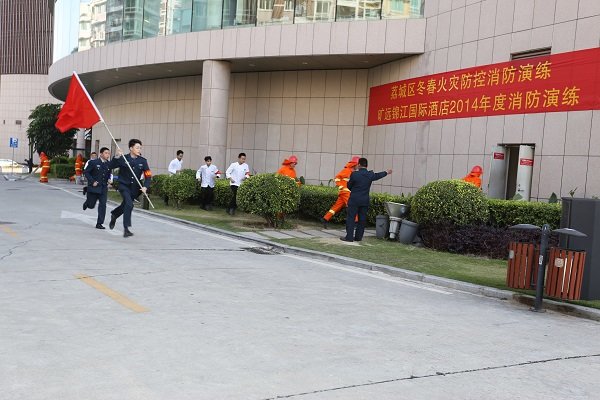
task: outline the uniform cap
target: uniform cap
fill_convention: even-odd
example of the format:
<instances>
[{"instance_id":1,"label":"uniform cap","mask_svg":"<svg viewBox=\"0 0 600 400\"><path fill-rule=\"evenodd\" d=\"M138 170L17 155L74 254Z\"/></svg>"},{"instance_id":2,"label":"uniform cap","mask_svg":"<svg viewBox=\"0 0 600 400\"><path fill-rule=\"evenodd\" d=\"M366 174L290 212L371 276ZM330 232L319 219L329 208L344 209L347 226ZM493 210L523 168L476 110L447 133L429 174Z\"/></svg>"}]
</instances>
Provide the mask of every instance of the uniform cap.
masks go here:
<instances>
[{"instance_id":1,"label":"uniform cap","mask_svg":"<svg viewBox=\"0 0 600 400\"><path fill-rule=\"evenodd\" d=\"M482 174L483 172L483 170L481 166L477 165L472 168L471 173L478 174Z\"/></svg>"},{"instance_id":2,"label":"uniform cap","mask_svg":"<svg viewBox=\"0 0 600 400\"><path fill-rule=\"evenodd\" d=\"M294 155L291 155L289 159L289 162L293 163L297 163L298 162L298 158Z\"/></svg>"},{"instance_id":3,"label":"uniform cap","mask_svg":"<svg viewBox=\"0 0 600 400\"><path fill-rule=\"evenodd\" d=\"M353 156L351 160L352 163L354 163L358 164L360 157L358 156Z\"/></svg>"}]
</instances>

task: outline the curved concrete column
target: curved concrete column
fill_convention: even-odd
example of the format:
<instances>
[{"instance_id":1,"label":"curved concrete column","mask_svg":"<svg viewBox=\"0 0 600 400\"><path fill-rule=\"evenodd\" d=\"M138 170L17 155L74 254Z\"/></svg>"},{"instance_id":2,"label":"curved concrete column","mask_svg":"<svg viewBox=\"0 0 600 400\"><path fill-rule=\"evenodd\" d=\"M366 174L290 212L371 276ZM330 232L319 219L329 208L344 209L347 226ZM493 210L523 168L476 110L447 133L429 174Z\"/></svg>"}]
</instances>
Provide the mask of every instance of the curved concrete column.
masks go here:
<instances>
[{"instance_id":1,"label":"curved concrete column","mask_svg":"<svg viewBox=\"0 0 600 400\"><path fill-rule=\"evenodd\" d=\"M229 94L231 63L224 61L220 61L208 60L203 62L202 87L200 118L200 131L198 134L198 149L201 153L205 152L205 154L200 154L202 160L205 155L211 155L215 163L223 169L227 162L226 158L227 140L228 116Z\"/></svg>"}]
</instances>

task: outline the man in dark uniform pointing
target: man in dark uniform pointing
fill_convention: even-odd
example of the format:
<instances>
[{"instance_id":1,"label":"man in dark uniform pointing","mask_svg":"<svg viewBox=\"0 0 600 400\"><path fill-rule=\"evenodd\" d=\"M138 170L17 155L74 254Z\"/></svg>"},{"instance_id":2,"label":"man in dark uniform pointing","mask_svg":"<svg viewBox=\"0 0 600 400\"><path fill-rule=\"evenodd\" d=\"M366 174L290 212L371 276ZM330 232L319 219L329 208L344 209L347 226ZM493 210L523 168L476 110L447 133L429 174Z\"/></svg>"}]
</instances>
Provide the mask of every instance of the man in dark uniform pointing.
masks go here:
<instances>
[{"instance_id":1,"label":"man in dark uniform pointing","mask_svg":"<svg viewBox=\"0 0 600 400\"><path fill-rule=\"evenodd\" d=\"M111 212L111 220L108 228L113 229L118 218L123 214L124 237L134 236L129 229L131 222L131 216L133 208L133 199L137 198L141 192L145 193L150 186L151 178L152 174L150 170L146 159L141 156L142 142L138 139L131 139L129 142L129 154L123 156L121 150L117 150L115 158L113 158L114 168L119 167L118 188L123 200L121 204ZM140 190L139 180L143 175L144 183ZM131 166L133 173L127 165L126 162Z\"/></svg>"},{"instance_id":2,"label":"man in dark uniform pointing","mask_svg":"<svg viewBox=\"0 0 600 400\"><path fill-rule=\"evenodd\" d=\"M368 162L367 158L360 158L358 162L358 170L351 174L347 186L351 192L347 208L346 231L346 236L339 239L346 242L361 241L363 237L370 200L369 193L372 182L380 179L392 173L391 169L376 173L367 170ZM355 218L358 213L358 223L355 230Z\"/></svg>"},{"instance_id":3,"label":"man in dark uniform pointing","mask_svg":"<svg viewBox=\"0 0 600 400\"><path fill-rule=\"evenodd\" d=\"M100 157L95 159L90 160L84 170L84 174L88 183L86 196L86 200L83 204L83 211L88 208L93 209L98 201L98 213L96 229L105 229L103 225L105 218L108 188L108 180L109 180L113 163L109 161L110 157L110 151L107 147L100 148Z\"/></svg>"}]
</instances>

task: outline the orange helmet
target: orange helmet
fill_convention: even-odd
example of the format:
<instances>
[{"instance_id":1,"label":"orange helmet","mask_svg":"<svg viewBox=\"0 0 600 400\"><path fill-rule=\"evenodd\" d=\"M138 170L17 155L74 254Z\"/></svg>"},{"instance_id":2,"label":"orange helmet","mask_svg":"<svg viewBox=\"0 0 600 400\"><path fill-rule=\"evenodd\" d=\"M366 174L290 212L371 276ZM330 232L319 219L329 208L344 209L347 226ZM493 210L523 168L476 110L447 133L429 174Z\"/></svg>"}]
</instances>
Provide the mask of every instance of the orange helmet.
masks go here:
<instances>
[{"instance_id":1,"label":"orange helmet","mask_svg":"<svg viewBox=\"0 0 600 400\"><path fill-rule=\"evenodd\" d=\"M471 173L476 174L483 174L483 170L481 166L477 165L472 168Z\"/></svg>"},{"instance_id":2,"label":"orange helmet","mask_svg":"<svg viewBox=\"0 0 600 400\"><path fill-rule=\"evenodd\" d=\"M351 160L352 163L354 163L358 164L360 157L358 156L353 156Z\"/></svg>"},{"instance_id":3,"label":"orange helmet","mask_svg":"<svg viewBox=\"0 0 600 400\"><path fill-rule=\"evenodd\" d=\"M294 155L291 155L289 159L289 162L292 163L296 163L298 162L298 158Z\"/></svg>"}]
</instances>

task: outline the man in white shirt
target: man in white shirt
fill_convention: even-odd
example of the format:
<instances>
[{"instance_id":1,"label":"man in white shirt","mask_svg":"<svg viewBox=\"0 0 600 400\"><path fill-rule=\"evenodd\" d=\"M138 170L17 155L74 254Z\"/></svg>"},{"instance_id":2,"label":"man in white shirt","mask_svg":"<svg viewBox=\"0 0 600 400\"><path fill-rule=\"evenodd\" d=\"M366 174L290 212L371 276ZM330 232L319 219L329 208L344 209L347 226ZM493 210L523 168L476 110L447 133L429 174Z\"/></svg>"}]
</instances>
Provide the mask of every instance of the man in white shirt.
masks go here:
<instances>
[{"instance_id":1,"label":"man in white shirt","mask_svg":"<svg viewBox=\"0 0 600 400\"><path fill-rule=\"evenodd\" d=\"M237 194L237 190L244 180L250 176L249 167L245 162L246 158L246 153L239 153L238 157L238 161L231 164L226 171L226 178L229 179L232 196L227 210L227 214L234 215L237 207L237 203L236 198Z\"/></svg>"},{"instance_id":2,"label":"man in white shirt","mask_svg":"<svg viewBox=\"0 0 600 400\"><path fill-rule=\"evenodd\" d=\"M182 150L178 150L176 154L176 158L172 160L169 164L168 169L169 175L174 175L178 173L182 170L182 160L184 152Z\"/></svg>"},{"instance_id":3,"label":"man in white shirt","mask_svg":"<svg viewBox=\"0 0 600 400\"><path fill-rule=\"evenodd\" d=\"M216 166L212 164L212 160L211 156L206 156L204 160L206 164L201 166L197 171L195 178L201 182L201 192L200 194L201 208L208 211L211 211L214 198L214 193L215 179L220 177L221 172L219 170Z\"/></svg>"}]
</instances>

